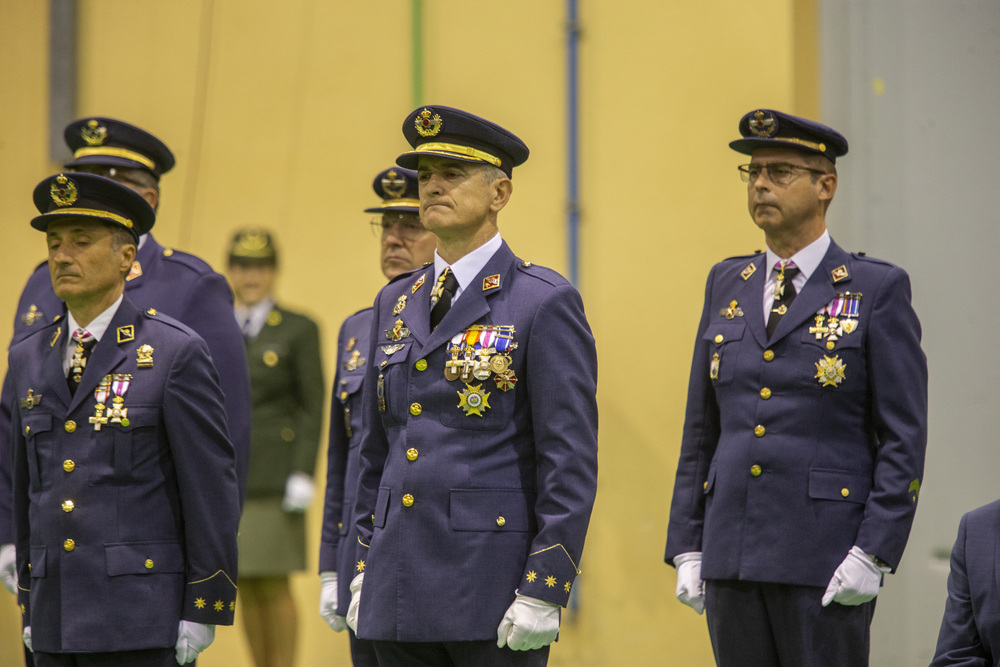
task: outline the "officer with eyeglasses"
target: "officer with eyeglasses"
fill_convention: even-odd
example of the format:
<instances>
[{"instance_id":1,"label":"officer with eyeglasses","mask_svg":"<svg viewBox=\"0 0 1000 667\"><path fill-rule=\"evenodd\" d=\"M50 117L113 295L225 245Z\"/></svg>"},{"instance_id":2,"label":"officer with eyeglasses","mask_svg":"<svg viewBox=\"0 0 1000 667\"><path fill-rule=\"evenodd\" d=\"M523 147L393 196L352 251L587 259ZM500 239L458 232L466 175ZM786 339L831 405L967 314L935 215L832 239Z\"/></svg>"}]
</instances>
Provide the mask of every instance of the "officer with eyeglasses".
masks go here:
<instances>
[{"instance_id":1,"label":"officer with eyeglasses","mask_svg":"<svg viewBox=\"0 0 1000 667\"><path fill-rule=\"evenodd\" d=\"M370 306L346 319L339 332L329 437L327 482L319 561L321 583L320 613L334 631L340 632L347 628L345 620L351 597L349 585L354 569L353 559L357 537L353 514L360 466L359 445L363 434L361 412L366 355L369 348L373 310ZM371 222L373 232L380 241L380 261L382 272L388 280L433 261L437 237L423 226L419 218L419 198L416 171L394 166L377 174L372 186L382 203L364 211L379 216ZM353 631L349 630L353 664L359 667L376 667L378 663L371 641L359 640Z\"/></svg>"},{"instance_id":2,"label":"officer with eyeglasses","mask_svg":"<svg viewBox=\"0 0 1000 667\"><path fill-rule=\"evenodd\" d=\"M838 184L835 160L848 152L847 139L827 126L777 111L760 108L745 115L738 126L742 136L729 146L751 160L738 168L747 188L749 214L765 236L767 252L723 260L710 271L691 371L687 408L669 522L665 559L677 568L677 598L705 615L718 665L868 665L869 629L883 575L897 570L912 525L922 477L927 433L927 366L906 272L887 262L842 250L828 235L825 218Z\"/></svg>"}]
</instances>

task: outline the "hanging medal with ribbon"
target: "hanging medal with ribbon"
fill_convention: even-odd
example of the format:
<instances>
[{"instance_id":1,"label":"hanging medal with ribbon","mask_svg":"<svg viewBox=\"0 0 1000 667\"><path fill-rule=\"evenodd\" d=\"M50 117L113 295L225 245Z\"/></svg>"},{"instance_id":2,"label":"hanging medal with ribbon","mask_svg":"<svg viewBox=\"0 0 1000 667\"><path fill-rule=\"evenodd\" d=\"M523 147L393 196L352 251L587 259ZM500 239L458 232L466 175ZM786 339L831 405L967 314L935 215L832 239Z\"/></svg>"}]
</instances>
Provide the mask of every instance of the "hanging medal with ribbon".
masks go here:
<instances>
[{"instance_id":1,"label":"hanging medal with ribbon","mask_svg":"<svg viewBox=\"0 0 1000 667\"><path fill-rule=\"evenodd\" d=\"M106 375L99 383L94 393L96 402L95 409L95 414L89 418L89 423L92 423L95 431L100 431L102 426L108 423L108 417L102 416L111 390L112 380L112 375Z\"/></svg>"},{"instance_id":2,"label":"hanging medal with ribbon","mask_svg":"<svg viewBox=\"0 0 1000 667\"><path fill-rule=\"evenodd\" d=\"M114 394L112 401L112 406L108 414L110 418L110 423L117 423L124 427L129 426L129 421L127 417L128 408L123 407L124 401L124 395L127 391L130 385L132 378L132 374L113 374L112 390Z\"/></svg>"},{"instance_id":3,"label":"hanging medal with ribbon","mask_svg":"<svg viewBox=\"0 0 1000 667\"><path fill-rule=\"evenodd\" d=\"M855 293L847 292L842 295L843 300L841 325L845 334L850 334L857 328L860 309L861 293Z\"/></svg>"}]
</instances>

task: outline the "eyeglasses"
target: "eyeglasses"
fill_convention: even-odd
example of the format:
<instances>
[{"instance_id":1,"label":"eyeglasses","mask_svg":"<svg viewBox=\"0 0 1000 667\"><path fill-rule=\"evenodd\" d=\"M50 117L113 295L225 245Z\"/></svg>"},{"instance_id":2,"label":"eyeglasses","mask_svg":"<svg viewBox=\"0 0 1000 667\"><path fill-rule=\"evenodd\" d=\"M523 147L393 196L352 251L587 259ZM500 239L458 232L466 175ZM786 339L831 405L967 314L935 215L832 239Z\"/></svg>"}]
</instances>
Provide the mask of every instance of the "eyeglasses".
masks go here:
<instances>
[{"instance_id":1,"label":"eyeglasses","mask_svg":"<svg viewBox=\"0 0 1000 667\"><path fill-rule=\"evenodd\" d=\"M377 238L383 239L391 232L393 232L405 241L414 241L427 231L418 218L412 215L400 216L395 219L384 217L371 221L372 234Z\"/></svg>"},{"instance_id":2,"label":"eyeglasses","mask_svg":"<svg viewBox=\"0 0 1000 667\"><path fill-rule=\"evenodd\" d=\"M776 185L784 186L789 184L804 172L810 172L820 174L827 174L824 171L790 163L778 162L764 165L754 163L737 166L743 182L755 183L764 171L767 171L769 180Z\"/></svg>"}]
</instances>

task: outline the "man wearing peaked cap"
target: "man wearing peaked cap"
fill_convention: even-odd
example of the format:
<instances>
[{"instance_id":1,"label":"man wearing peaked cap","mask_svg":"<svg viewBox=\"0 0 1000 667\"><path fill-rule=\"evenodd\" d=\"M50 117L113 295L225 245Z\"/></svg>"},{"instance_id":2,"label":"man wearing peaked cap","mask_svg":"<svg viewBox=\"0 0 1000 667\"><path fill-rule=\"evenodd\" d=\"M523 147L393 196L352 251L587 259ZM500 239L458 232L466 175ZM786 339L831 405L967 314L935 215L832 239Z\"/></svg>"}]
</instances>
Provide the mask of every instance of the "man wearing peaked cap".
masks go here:
<instances>
[{"instance_id":1,"label":"man wearing peaked cap","mask_svg":"<svg viewBox=\"0 0 1000 667\"><path fill-rule=\"evenodd\" d=\"M251 402L247 366L241 333L232 315L232 294L226 280L198 257L159 245L150 232L152 221L140 234L137 255L126 280L125 291L139 308L151 307L175 317L195 330L208 345L224 391L230 437L237 450L241 503L244 496L249 466ZM74 158L64 166L78 172L96 174L110 178L140 194L155 211L160 203L159 178L175 165L174 157L165 144L151 134L129 123L105 117L86 117L70 123L63 133ZM62 310L63 304L53 291L46 264L42 262L29 279L21 295L15 317L12 344L50 323ZM0 546L12 543L8 504L10 480L6 453L9 449L9 397L4 396L0 410Z\"/></svg>"},{"instance_id":2,"label":"man wearing peaked cap","mask_svg":"<svg viewBox=\"0 0 1000 667\"><path fill-rule=\"evenodd\" d=\"M363 436L362 403L367 356L370 345L373 310L369 307L347 318L340 327L330 418L327 483L319 558L321 584L320 613L335 632L344 630L351 594L348 586L353 574L357 530L352 520L360 465L358 445ZM416 171L394 166L378 173L371 186L381 202L363 212L378 215L371 223L373 231L380 240L380 263L383 274L389 280L433 261L436 237L424 228L419 219L419 197ZM359 639L353 630L349 630L352 661L356 667L375 667L378 663L372 642Z\"/></svg>"},{"instance_id":3,"label":"man wearing peaked cap","mask_svg":"<svg viewBox=\"0 0 1000 667\"><path fill-rule=\"evenodd\" d=\"M718 665L868 665L869 629L882 577L898 568L915 513L923 469L927 434L927 365L907 274L896 265L840 249L827 232L826 213L838 186L836 159L848 153L847 141L839 132L813 121L765 108L747 113L738 124L741 137L729 145L751 161L737 168L747 186L748 212L765 237L767 253L725 259L710 271L690 376L686 416L670 514L665 559L677 568L677 598L701 613L704 609Z\"/></svg>"},{"instance_id":4,"label":"man wearing peaked cap","mask_svg":"<svg viewBox=\"0 0 1000 667\"><path fill-rule=\"evenodd\" d=\"M234 450L227 436L222 391L206 343L191 329L154 309L140 310L124 293L139 237L153 224L154 213L142 196L104 176L67 172L42 180L33 193L40 214L30 224L47 235L49 276L55 293L67 305L50 324L37 328L11 347L5 388L12 397L13 495L18 600L23 617L24 639L36 666L78 664L78 654L86 654L87 665L163 666L190 662L213 641L215 624L232 624L236 597L238 493Z\"/></svg>"},{"instance_id":5,"label":"man wearing peaked cap","mask_svg":"<svg viewBox=\"0 0 1000 667\"><path fill-rule=\"evenodd\" d=\"M397 164L418 170L420 221L439 239L433 264L398 276L378 294L373 309L372 339L366 351L360 472L354 522L358 533L347 621L362 639L374 640L380 665L544 665L576 578L596 489L597 458L596 349L579 294L561 275L517 258L499 234L498 215L512 196L512 170L528 158L528 149L517 136L489 121L454 108L430 105L413 110L402 126L412 150L398 157Z\"/></svg>"}]
</instances>

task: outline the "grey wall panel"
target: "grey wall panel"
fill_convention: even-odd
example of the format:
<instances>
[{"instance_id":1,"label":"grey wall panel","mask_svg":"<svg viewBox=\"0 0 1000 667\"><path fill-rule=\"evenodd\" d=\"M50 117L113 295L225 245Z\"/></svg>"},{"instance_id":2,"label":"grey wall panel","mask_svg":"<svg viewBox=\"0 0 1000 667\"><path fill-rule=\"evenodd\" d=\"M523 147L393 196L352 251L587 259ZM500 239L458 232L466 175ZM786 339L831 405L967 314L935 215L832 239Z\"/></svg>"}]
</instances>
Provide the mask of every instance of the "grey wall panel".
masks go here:
<instances>
[{"instance_id":1,"label":"grey wall panel","mask_svg":"<svg viewBox=\"0 0 1000 667\"><path fill-rule=\"evenodd\" d=\"M1000 327L998 252L1000 248L1000 217L996 202L1000 187L1000 3L996 0L820 0L823 120L849 137L850 154L838 162L841 183L829 216L831 233L842 246L898 263L911 273L916 311L921 316L930 371L930 437L925 478L913 531L899 573L888 577L878 600L872 638L872 666L927 665L932 655L945 599L948 557L962 513L1000 497L1000 438L997 426L1000 409L1000 368L995 359Z\"/></svg>"}]
</instances>

